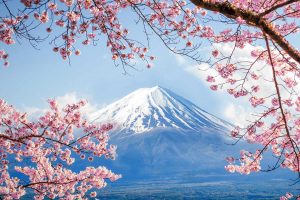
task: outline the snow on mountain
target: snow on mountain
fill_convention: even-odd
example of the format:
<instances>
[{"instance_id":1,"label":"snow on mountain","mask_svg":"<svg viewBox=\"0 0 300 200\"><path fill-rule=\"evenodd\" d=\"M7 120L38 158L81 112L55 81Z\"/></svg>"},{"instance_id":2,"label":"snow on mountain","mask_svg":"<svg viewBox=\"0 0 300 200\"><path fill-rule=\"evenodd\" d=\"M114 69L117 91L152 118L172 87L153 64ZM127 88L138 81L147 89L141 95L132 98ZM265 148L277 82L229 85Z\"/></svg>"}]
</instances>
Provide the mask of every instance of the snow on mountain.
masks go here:
<instances>
[{"instance_id":1,"label":"snow on mountain","mask_svg":"<svg viewBox=\"0 0 300 200\"><path fill-rule=\"evenodd\" d=\"M148 177L157 177L157 176L169 178L176 174L180 176L191 172L195 172L203 174L212 173L224 173L225 157L232 154L227 143L232 142L227 135L231 125L225 121L218 118L201 109L191 102L167 89L157 86L150 88L144 88L136 90L123 98L107 106L96 113L95 116L98 116L95 121L101 123L110 122L115 125L115 130L110 133L111 143L117 145L118 149L117 152L118 156L116 160L108 164L110 168L123 174L126 180L133 178L142 179Z\"/></svg>"},{"instance_id":2,"label":"snow on mountain","mask_svg":"<svg viewBox=\"0 0 300 200\"><path fill-rule=\"evenodd\" d=\"M212 115L201 109L191 102L167 89L157 86L150 88L144 88L136 90L123 98L113 103L94 114L97 116L96 122L111 122L116 125L116 129L132 133L142 133L150 131L157 128L173 128L177 129L198 131L203 129L224 130L224 127L231 128L230 124Z\"/></svg>"},{"instance_id":3,"label":"snow on mountain","mask_svg":"<svg viewBox=\"0 0 300 200\"><path fill-rule=\"evenodd\" d=\"M254 150L257 146L249 145L244 140L235 145L227 145L233 143L233 140L226 135L233 126L227 122L216 117L201 109L191 102L167 89L157 86L156 87L139 89L135 91L95 113L96 121L101 123L110 122L115 123L115 130L110 132L110 143L117 145L117 159L113 161L103 159L95 160L95 164L103 165L104 164L114 171L123 175L122 181L139 180L144 181L148 179L186 179L190 181L196 177L199 177L201 181L205 179L218 180L226 180L233 175L225 171L224 166L228 163L224 160L228 156L238 156L240 149Z\"/></svg>"}]
</instances>

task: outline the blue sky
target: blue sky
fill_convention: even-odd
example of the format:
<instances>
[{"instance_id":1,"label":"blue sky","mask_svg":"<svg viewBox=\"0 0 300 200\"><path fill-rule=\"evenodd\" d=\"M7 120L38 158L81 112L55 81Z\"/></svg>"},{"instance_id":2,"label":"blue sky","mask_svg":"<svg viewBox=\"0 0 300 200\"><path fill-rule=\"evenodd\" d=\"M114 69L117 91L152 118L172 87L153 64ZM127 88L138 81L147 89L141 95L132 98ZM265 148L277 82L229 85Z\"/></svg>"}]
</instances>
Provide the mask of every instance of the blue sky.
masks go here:
<instances>
[{"instance_id":1,"label":"blue sky","mask_svg":"<svg viewBox=\"0 0 300 200\"><path fill-rule=\"evenodd\" d=\"M108 103L123 96L128 93L140 87L149 87L159 85L168 88L181 95L190 99L199 105L215 112L214 109L218 103L216 96L212 91L198 79L191 74L185 71L183 66L176 59L175 55L163 48L157 53L157 59L154 63L154 67L150 70L146 68L144 62L137 66L137 71L130 70L129 75L123 75L123 68L116 68L113 63L108 52L101 47L89 47L82 50L83 52L81 56L71 58L71 65L64 61L56 54L51 51L51 47L42 46L40 50L35 50L24 42L9 49L11 63L9 68L1 68L0 79L0 84L1 97L18 106L29 105L34 106L41 105L41 102L50 97L61 96L69 92L75 92L84 96L90 97L99 104ZM215 102L213 106L212 102Z\"/></svg>"},{"instance_id":2,"label":"blue sky","mask_svg":"<svg viewBox=\"0 0 300 200\"><path fill-rule=\"evenodd\" d=\"M111 55L105 46L106 42L103 40L98 42L97 46L80 47L82 54L79 56L71 56L71 64L62 60L60 56L52 51L52 48L47 41L38 45L39 50L34 49L27 41L21 41L9 47L0 44L0 49L5 48L10 55L10 65L8 68L0 67L0 97L19 108L24 109L27 107L45 107L47 98L62 96L71 93L76 93L78 98L86 98L93 104L102 106L110 103L141 87L151 87L158 85L167 88L188 99L209 112L223 118L227 118L224 113L229 104L234 100L230 97L221 93L212 92L205 83L187 69L192 67L196 68L196 63L187 59L181 58L168 51L156 37L151 38L150 52L158 58L154 62L153 68L149 69L145 68L145 63L138 63L136 66L137 70L132 70L128 69L129 74L124 75L122 67L115 67L111 59ZM129 20L125 24L131 32L131 37L142 39L143 36L141 27L136 26L133 21ZM207 56L205 49L210 48L204 46L200 53L203 57ZM36 31L44 31L44 28Z\"/></svg>"}]
</instances>

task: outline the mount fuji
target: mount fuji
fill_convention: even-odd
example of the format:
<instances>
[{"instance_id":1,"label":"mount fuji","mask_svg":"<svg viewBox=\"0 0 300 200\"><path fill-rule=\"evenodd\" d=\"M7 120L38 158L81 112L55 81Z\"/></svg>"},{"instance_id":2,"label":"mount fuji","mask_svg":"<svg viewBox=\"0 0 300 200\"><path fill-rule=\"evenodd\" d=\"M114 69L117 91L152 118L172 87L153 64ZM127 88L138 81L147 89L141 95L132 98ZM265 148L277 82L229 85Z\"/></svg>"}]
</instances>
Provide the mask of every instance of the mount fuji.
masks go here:
<instances>
[{"instance_id":1,"label":"mount fuji","mask_svg":"<svg viewBox=\"0 0 300 200\"><path fill-rule=\"evenodd\" d=\"M188 100L167 89L157 86L156 87L139 89L100 110L95 113L96 118L95 122L104 123L110 122L114 124L114 128L110 133L111 143L117 145L117 159L113 161L99 160L99 164L104 164L109 167L114 171L123 175L123 181L140 179L145 180L149 178L153 179L185 178L189 177L193 179L196 177L201 177L207 179L216 180L212 177L227 177L232 175L225 171L224 167L226 164L225 157L232 155L237 155L241 149L249 147L243 140L236 145L228 145L234 142L228 135L229 131L233 126L229 123L203 110Z\"/></svg>"},{"instance_id":2,"label":"mount fuji","mask_svg":"<svg viewBox=\"0 0 300 200\"><path fill-rule=\"evenodd\" d=\"M94 122L105 123L109 122L114 124L114 129L110 132L111 143L118 146L117 152L118 156L116 160L105 164L110 166L115 171L120 171L125 177L130 178L160 177L166 175L170 176L182 174L190 174L196 171L200 174L207 173L225 172L224 168L226 156L231 155L228 149L232 146L225 144L232 142L227 135L232 125L229 123L201 109L193 103L169 90L158 86L150 88L142 88L135 91L115 102L96 112L93 116L97 116Z\"/></svg>"},{"instance_id":3,"label":"mount fuji","mask_svg":"<svg viewBox=\"0 0 300 200\"><path fill-rule=\"evenodd\" d=\"M206 131L213 130L223 131L232 127L229 123L214 116L201 109L191 102L167 89L157 86L150 88L145 88L139 89L119 100L109 105L95 114L97 117L96 121L98 122L109 121L116 125L116 129L121 132L129 134L136 134L148 132L160 128L171 128L179 130L201 131L206 130Z\"/></svg>"}]
</instances>

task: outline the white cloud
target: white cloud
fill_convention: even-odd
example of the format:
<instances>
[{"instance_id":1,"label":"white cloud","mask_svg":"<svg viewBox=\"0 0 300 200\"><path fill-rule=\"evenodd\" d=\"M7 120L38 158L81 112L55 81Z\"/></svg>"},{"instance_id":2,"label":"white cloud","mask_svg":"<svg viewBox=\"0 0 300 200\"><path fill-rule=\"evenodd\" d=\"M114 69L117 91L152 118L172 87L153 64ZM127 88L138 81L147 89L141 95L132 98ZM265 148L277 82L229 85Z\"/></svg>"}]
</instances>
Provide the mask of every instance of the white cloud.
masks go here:
<instances>
[{"instance_id":1,"label":"white cloud","mask_svg":"<svg viewBox=\"0 0 300 200\"><path fill-rule=\"evenodd\" d=\"M245 98L240 98L236 99L230 98L226 98L231 102L226 102L223 112L224 117L229 121L239 126L244 127L248 125L249 121L253 121L254 119L253 115L250 114L254 112L253 107L249 104L248 100L249 96ZM266 66L265 63L260 61L253 65L251 70L255 71L257 75L263 77L257 80L253 80L250 78L244 83L244 87L250 92L253 85L258 85L260 88L259 92L256 93L257 97L264 97L268 96L274 92L274 87L273 83L265 80L272 80L272 74L270 66ZM220 77L218 72L207 63L203 63L199 65L194 65L189 62L186 59L176 55L176 59L179 65L186 71L192 75L196 77L208 86L212 85L206 81L208 75L215 77L217 84L224 82L224 79ZM227 43L225 44L215 44L209 49L206 51L209 52L213 49L217 49L223 56L229 56L232 54L231 63L244 62L253 62L256 60L251 55L252 51L257 48L262 49L260 46L256 47L248 44L242 49L236 48L233 54L231 53L234 48L233 43ZM232 78L236 80L242 79L244 77L244 73L236 72ZM227 94L227 89L235 86L228 85L230 86L224 86L218 91L223 95Z\"/></svg>"},{"instance_id":2,"label":"white cloud","mask_svg":"<svg viewBox=\"0 0 300 200\"><path fill-rule=\"evenodd\" d=\"M71 92L61 96L59 96L55 98L60 108L61 108L68 104L78 103L81 100L87 100L87 104L81 109L81 111L84 117L88 119L90 121L94 120L96 118L95 113L105 105L91 104L87 98L78 97L80 96L75 92ZM45 113L48 109L48 107L43 108L33 107L25 107L23 110L28 113L29 116L34 119L36 117L34 116L39 116Z\"/></svg>"},{"instance_id":3,"label":"white cloud","mask_svg":"<svg viewBox=\"0 0 300 200\"><path fill-rule=\"evenodd\" d=\"M264 61L257 61L251 68L250 73L247 74L248 78L243 85L243 87L250 91L252 86L259 86L260 90L253 95L259 98L264 98L269 97L264 105L269 107L271 104L271 99L276 96L276 92L273 80L273 74L271 66ZM261 107L253 108L249 102L249 95L248 97L235 99L231 98L224 98L222 103L228 104L224 108L223 113L224 117L228 120L237 125L244 127L250 123L249 121L254 121L255 117L251 113L259 113L265 109ZM205 63L198 65L191 64L188 60L179 56L175 56L179 66L180 66L187 72L196 77L210 87L211 84L206 81L208 75L214 76L217 84L224 82L224 80L218 74L215 69L211 68L209 64ZM255 61L255 58L251 56L251 52L255 49L263 50L263 47L259 46L253 46L248 44L242 49L236 48L231 58L230 63L240 63L239 68L243 67L243 64L247 64L246 68ZM212 45L210 50L206 49L208 53L212 49L216 49L224 56L230 56L234 47L232 43L227 43L225 44L216 44ZM290 92L285 89L282 85L287 85L279 78L276 80L280 83L281 95L283 97L292 99L299 97L296 95L291 96ZM232 78L236 80L244 79L245 72L237 71ZM236 87L232 86L228 85L219 90L220 95L225 95L227 89ZM292 73L286 73L285 77L295 78L300 83L299 79ZM253 72L260 78L257 80L251 79L249 74ZM300 92L300 84L299 84L293 88L296 92ZM226 62L224 61L220 61L219 63Z\"/></svg>"},{"instance_id":4,"label":"white cloud","mask_svg":"<svg viewBox=\"0 0 300 200\"><path fill-rule=\"evenodd\" d=\"M175 58L177 62L177 64L181 66L185 66L189 63L185 57L181 55L175 54Z\"/></svg>"},{"instance_id":5,"label":"white cloud","mask_svg":"<svg viewBox=\"0 0 300 200\"><path fill-rule=\"evenodd\" d=\"M42 109L44 108L30 107L26 107L23 109L22 110L28 114L30 118L36 119L35 118L37 117L35 116L40 116L44 114L47 110L46 108Z\"/></svg>"},{"instance_id":6,"label":"white cloud","mask_svg":"<svg viewBox=\"0 0 300 200\"><path fill-rule=\"evenodd\" d=\"M260 77L257 81L250 78L250 73L247 74L247 79L243 86L249 91L253 90L250 88L254 85L260 87L260 90L256 94L257 97L265 97L270 95L274 93L275 89L273 84L271 80L272 80L272 72L270 66L266 65L266 63L261 61L257 61L251 68L250 72L254 72ZM243 68L243 63L247 63L248 66L256 60L251 56L251 52L255 49L263 49L260 46L256 47L249 44L245 45L243 49L236 48L233 54L232 53L234 48L233 43L227 43L225 44L214 44L211 48L217 49L224 57L229 56L232 54L231 58L230 63L237 63L242 62L238 68ZM185 60L177 56L176 58L178 62L184 69L186 71L200 80L209 86L212 84L206 81L207 75L214 76L217 84L222 83L225 81L223 78L221 78L217 71L207 63L203 63L198 65L191 65ZM231 78L237 80L244 79L246 71L241 72L237 70ZM218 91L225 91L229 88L226 86ZM219 62L220 64L228 61L224 60Z\"/></svg>"},{"instance_id":7,"label":"white cloud","mask_svg":"<svg viewBox=\"0 0 300 200\"><path fill-rule=\"evenodd\" d=\"M60 96L55 98L57 101L58 105L62 106L62 107L68 104L78 103L81 99L87 100L87 104L81 109L82 114L90 120L92 120L95 118L94 113L102 107L104 107L99 105L93 104L91 104L88 99L80 97L79 96L77 93L73 92L70 93L68 93L63 96Z\"/></svg>"},{"instance_id":8,"label":"white cloud","mask_svg":"<svg viewBox=\"0 0 300 200\"><path fill-rule=\"evenodd\" d=\"M207 76L209 75L213 76L217 76L218 74L215 70L211 69L209 65L207 63L203 63L199 65L192 65L185 67L185 70L205 83L205 84L210 85L206 80Z\"/></svg>"},{"instance_id":9,"label":"white cloud","mask_svg":"<svg viewBox=\"0 0 300 200\"><path fill-rule=\"evenodd\" d=\"M227 105L224 110L224 116L232 123L237 126L244 127L248 126L249 120L253 120L253 115L251 115L251 109L248 107L231 103Z\"/></svg>"},{"instance_id":10,"label":"white cloud","mask_svg":"<svg viewBox=\"0 0 300 200\"><path fill-rule=\"evenodd\" d=\"M256 49L264 50L263 49L261 46L255 46L248 44L245 45L243 49L238 48L234 48L234 43L215 43L217 44L213 44L213 48L218 50L223 56L227 57L231 56L231 63L242 61L247 61L252 62L256 59L251 56L251 52ZM233 51L234 49L234 53Z\"/></svg>"}]
</instances>

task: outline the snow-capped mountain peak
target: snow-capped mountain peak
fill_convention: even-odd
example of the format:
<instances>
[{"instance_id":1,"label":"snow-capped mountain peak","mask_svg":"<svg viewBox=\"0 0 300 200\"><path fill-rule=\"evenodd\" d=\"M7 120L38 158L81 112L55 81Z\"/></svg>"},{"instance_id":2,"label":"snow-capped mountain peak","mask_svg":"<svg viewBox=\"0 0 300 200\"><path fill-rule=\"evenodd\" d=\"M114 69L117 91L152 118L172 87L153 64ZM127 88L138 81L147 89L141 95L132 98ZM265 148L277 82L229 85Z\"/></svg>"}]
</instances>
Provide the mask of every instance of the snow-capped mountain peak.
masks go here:
<instances>
[{"instance_id":1,"label":"snow-capped mountain peak","mask_svg":"<svg viewBox=\"0 0 300 200\"><path fill-rule=\"evenodd\" d=\"M115 102L107 106L96 113L97 118L96 122L110 122L115 124L117 129L133 133L139 133L146 132L158 128L173 128L185 130L191 130L216 129L222 130L226 127L230 127L230 124L204 111L189 101L167 89L158 86L150 88L142 88L135 91Z\"/></svg>"}]
</instances>

